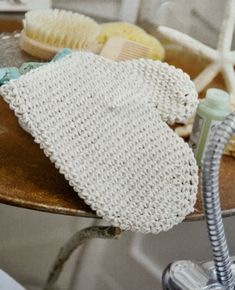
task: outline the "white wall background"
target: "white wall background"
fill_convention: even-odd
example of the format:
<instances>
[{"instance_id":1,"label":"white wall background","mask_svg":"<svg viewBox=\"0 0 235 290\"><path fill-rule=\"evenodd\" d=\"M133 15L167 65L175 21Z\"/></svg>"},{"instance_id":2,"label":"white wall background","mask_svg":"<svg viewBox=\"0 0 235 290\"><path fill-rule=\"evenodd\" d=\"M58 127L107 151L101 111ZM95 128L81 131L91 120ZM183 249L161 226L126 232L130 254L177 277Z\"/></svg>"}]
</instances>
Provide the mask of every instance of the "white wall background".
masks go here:
<instances>
[{"instance_id":1,"label":"white wall background","mask_svg":"<svg viewBox=\"0 0 235 290\"><path fill-rule=\"evenodd\" d=\"M210 260L211 255L204 222L192 222L179 225L169 232L158 235L143 235L124 232L118 241L95 240L86 247L81 259L78 259L78 252L68 263L59 282L60 290L152 290L161 289L160 279L162 271L167 264L177 259ZM93 221L89 219L79 218L49 214L12 207L0 204L0 268L6 271L24 285L29 290L41 289L52 262L60 247L76 230L90 225ZM225 1L217 0L178 0L172 1L152 0L140 1L134 0L130 1L114 0L71 0L67 1L53 0L58 7L64 7L83 12L101 19L112 20L120 19L134 22L138 19L140 23L147 20L153 23L168 25L190 34L200 40L215 46L223 12L223 5ZM225 219L225 222L232 254L235 253L235 234L234 229L235 217Z\"/></svg>"},{"instance_id":2,"label":"white wall background","mask_svg":"<svg viewBox=\"0 0 235 290\"><path fill-rule=\"evenodd\" d=\"M75 233L79 229L88 226L92 223L92 219L87 219L51 214L19 208L1 204L0 207L0 268L9 274L24 286L28 290L40 290L45 281L53 260L56 256L59 249L71 235ZM58 290L67 289L70 282L76 260L76 253L67 264L59 282L60 287ZM0 290L1 290L1 280L0 282Z\"/></svg>"},{"instance_id":3,"label":"white wall background","mask_svg":"<svg viewBox=\"0 0 235 290\"><path fill-rule=\"evenodd\" d=\"M168 232L157 235L146 235L130 233L123 233L118 240L93 240L87 246L84 253L77 252L66 265L58 284L58 290L161 290L161 273L170 262L180 259L190 259L198 261L204 261L211 260L211 254L204 222L186 222L177 226ZM21 283L27 290L37 290L41 289L51 265L61 245L74 233L79 229L90 225L95 221L88 219L63 216L17 208L5 205L0 205L0 231L1 235L0 250L0 267ZM235 217L224 219L231 252L235 255L235 234L234 229Z\"/></svg>"}]
</instances>

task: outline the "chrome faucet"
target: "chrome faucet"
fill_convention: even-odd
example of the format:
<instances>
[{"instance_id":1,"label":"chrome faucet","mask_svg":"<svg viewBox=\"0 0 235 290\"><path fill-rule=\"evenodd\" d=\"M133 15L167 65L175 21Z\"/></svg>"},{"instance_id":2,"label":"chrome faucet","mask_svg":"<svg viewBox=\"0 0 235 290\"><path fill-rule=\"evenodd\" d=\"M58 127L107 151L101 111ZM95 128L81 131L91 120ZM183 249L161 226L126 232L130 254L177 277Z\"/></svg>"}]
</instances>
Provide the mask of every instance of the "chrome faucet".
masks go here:
<instances>
[{"instance_id":1,"label":"chrome faucet","mask_svg":"<svg viewBox=\"0 0 235 290\"><path fill-rule=\"evenodd\" d=\"M178 261L174 262L167 267L163 274L162 280L163 290L233 290L235 286L235 257L230 258L224 228L221 211L219 184L219 177L221 160L224 149L230 138L235 132L235 112L233 112L219 125L215 134L210 142L203 161L202 174L203 199L205 216L207 223L208 234L213 254L213 262L209 262L201 264L187 260Z\"/></svg>"}]
</instances>

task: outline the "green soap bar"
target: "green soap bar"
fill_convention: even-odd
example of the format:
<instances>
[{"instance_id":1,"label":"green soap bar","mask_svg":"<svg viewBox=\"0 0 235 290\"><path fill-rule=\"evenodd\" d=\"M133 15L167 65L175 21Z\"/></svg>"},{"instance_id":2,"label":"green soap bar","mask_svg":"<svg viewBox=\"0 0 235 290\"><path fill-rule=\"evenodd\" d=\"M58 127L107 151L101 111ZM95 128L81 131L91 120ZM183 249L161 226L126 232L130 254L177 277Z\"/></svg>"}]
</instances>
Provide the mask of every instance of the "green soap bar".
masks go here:
<instances>
[{"instance_id":1,"label":"green soap bar","mask_svg":"<svg viewBox=\"0 0 235 290\"><path fill-rule=\"evenodd\" d=\"M19 68L13 67L9 67L5 68L0 68L0 85L2 85L6 83L12 79L16 79L20 77L21 75L18 69Z\"/></svg>"},{"instance_id":2,"label":"green soap bar","mask_svg":"<svg viewBox=\"0 0 235 290\"><path fill-rule=\"evenodd\" d=\"M21 74L25 74L28 72L41 66L46 64L48 63L38 62L25 62L27 63L23 63L19 69L15 67L0 68L0 85L2 85L6 83L10 80L19 78L21 75ZM56 55L52 60L52 62L58 61L58 60L63 58L68 55L72 53L72 50L67 48L66 48L64 49L63 49L58 53Z\"/></svg>"},{"instance_id":3,"label":"green soap bar","mask_svg":"<svg viewBox=\"0 0 235 290\"><path fill-rule=\"evenodd\" d=\"M6 73L5 69L1 69L0 67L0 80L5 77Z\"/></svg>"},{"instance_id":4,"label":"green soap bar","mask_svg":"<svg viewBox=\"0 0 235 290\"><path fill-rule=\"evenodd\" d=\"M65 48L61 50L61 51L56 54L52 60L52 62L58 61L58 60L63 58L68 55L72 53L72 50L68 48Z\"/></svg>"},{"instance_id":5,"label":"green soap bar","mask_svg":"<svg viewBox=\"0 0 235 290\"><path fill-rule=\"evenodd\" d=\"M37 62L26 62L22 64L19 70L21 74L25 74L30 71L39 67L46 64L47 63Z\"/></svg>"}]
</instances>

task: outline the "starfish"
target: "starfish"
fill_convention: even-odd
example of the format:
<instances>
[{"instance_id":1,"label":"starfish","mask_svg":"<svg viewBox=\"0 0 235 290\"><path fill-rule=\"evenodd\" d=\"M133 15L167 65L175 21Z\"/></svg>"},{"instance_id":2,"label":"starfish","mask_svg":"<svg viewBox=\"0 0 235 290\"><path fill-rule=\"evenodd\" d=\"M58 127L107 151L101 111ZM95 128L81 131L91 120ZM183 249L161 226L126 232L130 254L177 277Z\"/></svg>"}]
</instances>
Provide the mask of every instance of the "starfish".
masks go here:
<instances>
[{"instance_id":1,"label":"starfish","mask_svg":"<svg viewBox=\"0 0 235 290\"><path fill-rule=\"evenodd\" d=\"M225 81L226 86L231 96L231 106L235 111L235 75L234 71L235 59L235 51L231 51L231 46L233 37L235 16L235 0L226 0L226 4L225 8L224 17L221 27L218 40L217 49L214 49L187 35L176 30L163 26L159 26L158 31L166 38L179 44L184 48L189 49L195 53L200 55L208 59L210 63L194 80L197 92L201 92L217 75L221 72Z\"/></svg>"}]
</instances>

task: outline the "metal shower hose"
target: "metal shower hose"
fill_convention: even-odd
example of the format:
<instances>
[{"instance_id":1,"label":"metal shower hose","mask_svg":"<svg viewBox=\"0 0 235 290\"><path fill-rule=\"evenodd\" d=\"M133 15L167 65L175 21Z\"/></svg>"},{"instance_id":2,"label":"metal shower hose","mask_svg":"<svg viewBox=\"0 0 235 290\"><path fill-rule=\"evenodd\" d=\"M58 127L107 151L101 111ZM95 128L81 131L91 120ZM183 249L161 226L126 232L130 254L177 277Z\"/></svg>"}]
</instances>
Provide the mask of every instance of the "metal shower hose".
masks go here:
<instances>
[{"instance_id":1,"label":"metal shower hose","mask_svg":"<svg viewBox=\"0 0 235 290\"><path fill-rule=\"evenodd\" d=\"M233 112L219 125L215 134L206 153L203 161L202 180L205 214L207 222L208 233L212 248L216 272L218 281L228 290L234 290L235 282L232 272L229 252L225 235L221 212L219 182L219 178L221 159L224 149L230 138L235 132L235 112Z\"/></svg>"}]
</instances>

